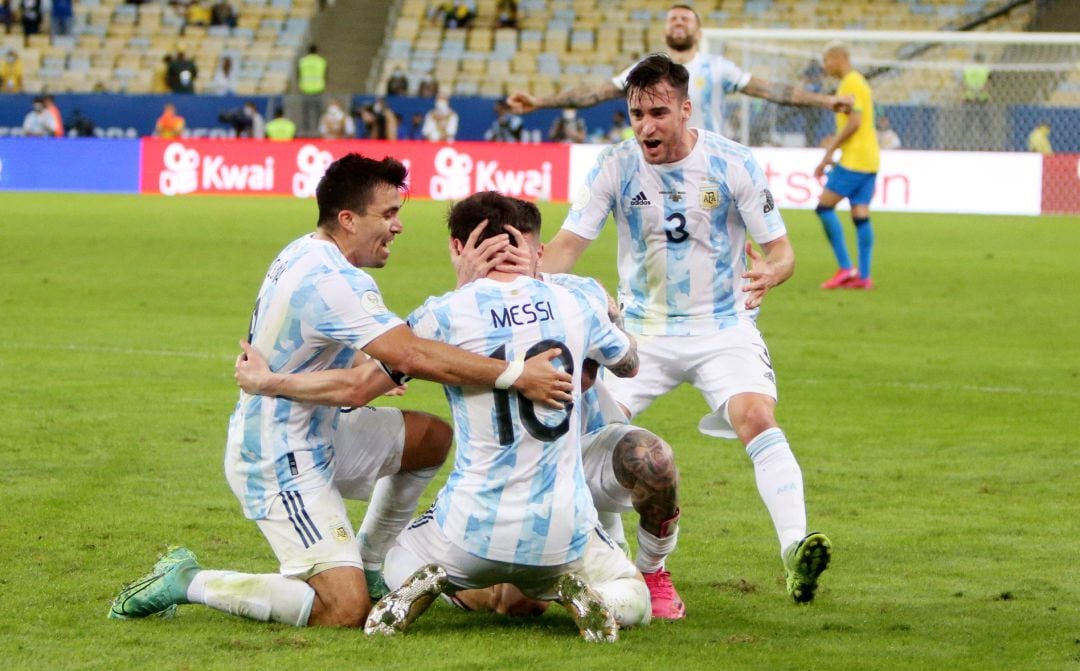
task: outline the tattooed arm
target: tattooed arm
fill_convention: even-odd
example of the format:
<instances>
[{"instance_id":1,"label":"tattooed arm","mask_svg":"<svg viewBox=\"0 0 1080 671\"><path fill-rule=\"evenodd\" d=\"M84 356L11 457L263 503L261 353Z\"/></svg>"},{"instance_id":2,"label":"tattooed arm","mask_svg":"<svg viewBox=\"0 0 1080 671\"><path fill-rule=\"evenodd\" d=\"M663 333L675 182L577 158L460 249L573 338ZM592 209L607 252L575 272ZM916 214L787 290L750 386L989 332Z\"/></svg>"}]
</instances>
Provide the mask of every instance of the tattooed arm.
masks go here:
<instances>
[{"instance_id":1,"label":"tattooed arm","mask_svg":"<svg viewBox=\"0 0 1080 671\"><path fill-rule=\"evenodd\" d=\"M816 93L788 84L774 83L752 76L750 80L741 91L748 95L783 105L818 107L836 112L850 113L854 101L852 96L839 96Z\"/></svg>"},{"instance_id":2,"label":"tattooed arm","mask_svg":"<svg viewBox=\"0 0 1080 671\"><path fill-rule=\"evenodd\" d=\"M513 114L522 114L531 112L539 108L579 108L592 106L604 101L614 99L623 96L623 91L610 81L599 84L588 84L579 86L562 91L551 96L541 97L535 97L528 93L520 91L512 94L507 100Z\"/></svg>"}]
</instances>

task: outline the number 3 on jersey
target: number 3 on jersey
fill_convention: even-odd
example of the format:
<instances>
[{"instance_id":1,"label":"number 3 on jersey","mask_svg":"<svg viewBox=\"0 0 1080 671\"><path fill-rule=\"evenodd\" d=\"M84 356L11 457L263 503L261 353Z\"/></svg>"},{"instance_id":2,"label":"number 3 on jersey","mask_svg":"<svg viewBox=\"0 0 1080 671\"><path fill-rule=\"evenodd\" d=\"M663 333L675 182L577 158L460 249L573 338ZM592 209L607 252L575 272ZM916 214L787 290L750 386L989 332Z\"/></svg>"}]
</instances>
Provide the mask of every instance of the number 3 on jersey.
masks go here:
<instances>
[{"instance_id":1,"label":"number 3 on jersey","mask_svg":"<svg viewBox=\"0 0 1080 671\"><path fill-rule=\"evenodd\" d=\"M566 402L564 409L566 414L562 421L553 426L545 425L537 415L533 401L515 392L520 420L527 433L534 438L543 442L550 442L567 433L569 429L573 406L573 402ZM506 446L514 443L514 427L510 404L510 390L493 389L499 445ZM547 339L538 342L528 349L525 355L526 359L552 348L559 348L561 352L551 363L561 362L566 372L572 375L574 371L574 364L572 356L564 344L555 340ZM498 347L489 357L505 361L506 349L505 344Z\"/></svg>"},{"instance_id":2,"label":"number 3 on jersey","mask_svg":"<svg viewBox=\"0 0 1080 671\"><path fill-rule=\"evenodd\" d=\"M665 227L665 232L667 240L672 243L681 243L685 241L689 238L689 233L686 229L686 219L684 215L680 213L673 213L665 219L668 223ZM672 222L678 222L672 227Z\"/></svg>"}]
</instances>

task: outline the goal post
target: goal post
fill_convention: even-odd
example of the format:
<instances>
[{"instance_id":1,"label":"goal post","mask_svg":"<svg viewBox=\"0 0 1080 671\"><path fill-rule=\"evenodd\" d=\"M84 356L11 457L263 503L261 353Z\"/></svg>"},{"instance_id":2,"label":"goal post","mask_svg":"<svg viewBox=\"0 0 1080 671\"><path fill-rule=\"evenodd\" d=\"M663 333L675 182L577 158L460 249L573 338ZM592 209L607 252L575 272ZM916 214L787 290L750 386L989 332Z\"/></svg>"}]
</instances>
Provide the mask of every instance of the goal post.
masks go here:
<instances>
[{"instance_id":1,"label":"goal post","mask_svg":"<svg viewBox=\"0 0 1080 671\"><path fill-rule=\"evenodd\" d=\"M758 78L829 92L838 84L824 75L820 66L822 51L829 42L841 41L849 48L854 68L866 76L873 91L878 122L883 115L899 137L903 148L937 150L1027 151L1029 133L1044 122L1051 128L1050 140L1055 152L1080 152L1080 33L902 31L704 28L703 50L724 56ZM729 96L725 104L725 133L750 146L816 146L835 128L831 114L822 110L773 106L747 96ZM965 69L984 67L989 74L984 94L966 96Z\"/></svg>"}]
</instances>

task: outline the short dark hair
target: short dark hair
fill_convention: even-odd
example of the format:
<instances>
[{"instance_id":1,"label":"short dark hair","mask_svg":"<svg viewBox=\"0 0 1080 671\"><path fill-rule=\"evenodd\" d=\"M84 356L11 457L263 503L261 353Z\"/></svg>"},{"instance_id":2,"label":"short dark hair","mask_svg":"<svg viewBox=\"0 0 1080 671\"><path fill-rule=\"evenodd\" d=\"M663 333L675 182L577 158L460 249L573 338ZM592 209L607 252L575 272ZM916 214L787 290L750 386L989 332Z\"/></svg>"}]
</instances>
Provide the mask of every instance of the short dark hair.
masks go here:
<instances>
[{"instance_id":1,"label":"short dark hair","mask_svg":"<svg viewBox=\"0 0 1080 671\"><path fill-rule=\"evenodd\" d=\"M625 95L628 99L632 93L645 91L652 88L665 81L678 91L683 99L688 97L689 72L683 65L674 62L665 54L655 53L647 56L634 66L627 76L625 83Z\"/></svg>"},{"instance_id":2,"label":"short dark hair","mask_svg":"<svg viewBox=\"0 0 1080 671\"><path fill-rule=\"evenodd\" d=\"M493 191L482 191L468 197L452 206L448 214L447 224L451 237L463 243L467 241L474 228L485 219L489 222L479 237L478 242L506 233L505 225L513 226L525 234L532 233L539 235L540 227L540 212L532 203L509 197ZM510 244L514 244L513 237Z\"/></svg>"},{"instance_id":3,"label":"short dark hair","mask_svg":"<svg viewBox=\"0 0 1080 671\"><path fill-rule=\"evenodd\" d=\"M385 184L405 193L408 172L404 165L390 156L378 161L352 152L333 162L320 180L316 190L316 199L319 211L318 225L334 229L337 225L337 215L344 210L349 210L363 214L374 198L375 187Z\"/></svg>"}]
</instances>

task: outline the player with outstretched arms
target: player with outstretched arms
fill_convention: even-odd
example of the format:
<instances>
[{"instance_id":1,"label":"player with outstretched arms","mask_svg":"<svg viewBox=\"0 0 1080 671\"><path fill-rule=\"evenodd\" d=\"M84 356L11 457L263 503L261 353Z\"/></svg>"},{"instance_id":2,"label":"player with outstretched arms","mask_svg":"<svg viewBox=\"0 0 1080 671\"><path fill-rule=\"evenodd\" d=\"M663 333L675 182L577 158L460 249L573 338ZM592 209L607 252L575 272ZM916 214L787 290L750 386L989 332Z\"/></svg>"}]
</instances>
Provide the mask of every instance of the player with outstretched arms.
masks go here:
<instances>
[{"instance_id":1,"label":"player with outstretched arms","mask_svg":"<svg viewBox=\"0 0 1080 671\"><path fill-rule=\"evenodd\" d=\"M610 213L614 215L618 233L619 296L627 329L638 337L642 368L635 378L607 380L609 389L632 418L659 396L687 381L700 390L711 410L698 424L705 435L740 439L754 465L759 492L771 516L778 536L790 596L797 602L812 601L819 576L829 563L831 543L822 533L807 533L801 470L775 417L776 381L768 350L754 322L765 293L790 277L794 268L794 253L762 172L749 149L712 132L688 126L693 107L687 93L689 72L664 55L653 55L640 62L627 77L627 103L635 138L605 149L578 192L562 229L548 245L541 268L546 272L568 272L601 229ZM748 236L760 245L764 253L756 252Z\"/></svg>"}]
</instances>

